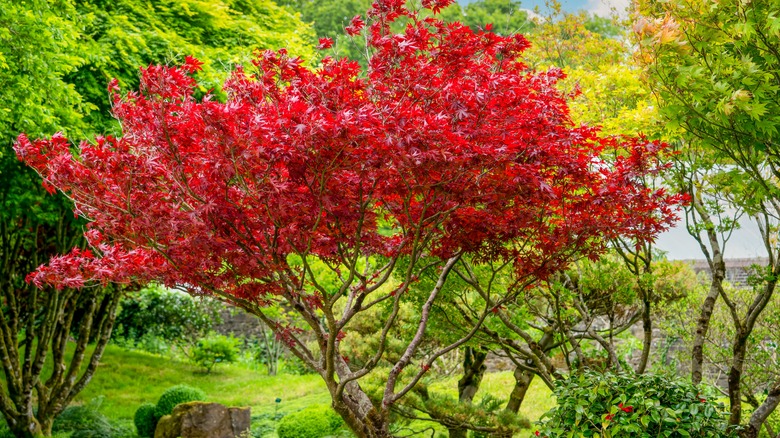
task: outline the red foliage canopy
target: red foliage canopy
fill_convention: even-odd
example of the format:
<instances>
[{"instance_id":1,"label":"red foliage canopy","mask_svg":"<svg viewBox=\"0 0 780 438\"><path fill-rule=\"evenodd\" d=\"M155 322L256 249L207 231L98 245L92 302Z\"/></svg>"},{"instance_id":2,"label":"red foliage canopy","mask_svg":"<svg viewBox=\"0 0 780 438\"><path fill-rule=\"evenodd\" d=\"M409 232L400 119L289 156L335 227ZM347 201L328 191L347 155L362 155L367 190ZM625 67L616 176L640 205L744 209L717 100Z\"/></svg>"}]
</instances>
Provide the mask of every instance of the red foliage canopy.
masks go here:
<instances>
[{"instance_id":1,"label":"red foliage canopy","mask_svg":"<svg viewBox=\"0 0 780 438\"><path fill-rule=\"evenodd\" d=\"M660 170L661 145L638 138L601 138L595 128L571 126L565 97L556 87L562 71L531 72L519 59L529 43L520 35L503 37L489 32L474 33L464 25L420 17L404 8L402 0L377 1L365 22L356 16L348 32L365 34L371 55L366 73L354 61L325 58L316 70L282 50L260 53L250 72L238 67L224 85L227 101L194 97L199 62L189 56L182 67L151 66L143 69L140 90L122 94L112 83L113 109L123 128L123 138L106 137L80 144L76 154L63 136L31 142L22 134L14 147L19 157L41 173L47 185L61 190L74 199L77 213L90 219L87 236L99 256L77 251L54 260L30 276L33 282L79 287L86 281L120 281L136 278L191 285L262 303L267 294L302 291L310 273L288 264L289 255L313 256L334 266L351 266L359 255L448 257L465 253L475 260L512 260L517 277L544 277L578 255L597 255L606 239L623 236L649 240L671 223L678 196L647 188L642 182ZM354 281L365 291L380 276L369 274ZM401 17L408 22L403 33L393 35L389 25ZM434 8L448 2L429 1Z\"/></svg>"}]
</instances>

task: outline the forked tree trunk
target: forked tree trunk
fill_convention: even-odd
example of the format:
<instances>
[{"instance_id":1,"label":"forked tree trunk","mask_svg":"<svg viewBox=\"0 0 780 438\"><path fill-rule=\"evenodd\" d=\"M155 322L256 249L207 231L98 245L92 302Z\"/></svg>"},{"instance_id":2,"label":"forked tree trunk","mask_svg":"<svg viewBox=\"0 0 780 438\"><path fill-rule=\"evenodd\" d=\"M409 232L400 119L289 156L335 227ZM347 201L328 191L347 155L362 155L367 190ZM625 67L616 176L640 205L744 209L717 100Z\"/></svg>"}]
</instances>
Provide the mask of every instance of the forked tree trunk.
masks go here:
<instances>
[{"instance_id":1,"label":"forked tree trunk","mask_svg":"<svg viewBox=\"0 0 780 438\"><path fill-rule=\"evenodd\" d=\"M345 396L349 399L348 403L343 400L333 402L332 406L337 413L343 418L346 424L357 438L391 438L392 436L389 430L389 421L381 416L377 410L372 406L368 407L358 400L364 397L367 399L366 393L362 393L362 395L354 394L349 394ZM356 406L363 404L363 407Z\"/></svg>"},{"instance_id":2,"label":"forked tree trunk","mask_svg":"<svg viewBox=\"0 0 780 438\"><path fill-rule=\"evenodd\" d=\"M471 404L478 390L486 370L485 362L487 355L486 351L476 349L472 347L466 347L464 356L463 367L463 375L458 382L458 387L459 403ZM468 431L466 428L456 427L448 427L449 438L466 438Z\"/></svg>"},{"instance_id":3,"label":"forked tree trunk","mask_svg":"<svg viewBox=\"0 0 780 438\"><path fill-rule=\"evenodd\" d=\"M466 347L464 357L463 367L464 375L458 382L458 386L459 402L468 404L472 403L474 397L478 390L486 370L485 361L487 356L487 352L470 347Z\"/></svg>"},{"instance_id":4,"label":"forked tree trunk","mask_svg":"<svg viewBox=\"0 0 780 438\"><path fill-rule=\"evenodd\" d=\"M519 367L516 367L514 372L515 384L508 400L505 410L516 414L518 413L532 381L535 375L534 373L525 370ZM500 430L490 435L493 438L512 438L512 431Z\"/></svg>"},{"instance_id":5,"label":"forked tree trunk","mask_svg":"<svg viewBox=\"0 0 780 438\"><path fill-rule=\"evenodd\" d=\"M19 417L12 422L8 422L9 428L15 437L20 438L38 438L47 436L51 436L51 426L49 426L48 434L44 429L42 425L36 420L34 415L31 413L28 415L23 417Z\"/></svg>"},{"instance_id":6,"label":"forked tree trunk","mask_svg":"<svg viewBox=\"0 0 780 438\"><path fill-rule=\"evenodd\" d=\"M2 376L0 388L0 410L10 429L18 437L50 436L53 421L91 380L110 337L117 308L122 292L120 287L73 289L39 289L25 282L25 276L56 254L64 253L82 243L82 224L75 219L69 209L63 208L57 221L46 222L34 217L0 218L0 302L0 372Z\"/></svg>"}]
</instances>

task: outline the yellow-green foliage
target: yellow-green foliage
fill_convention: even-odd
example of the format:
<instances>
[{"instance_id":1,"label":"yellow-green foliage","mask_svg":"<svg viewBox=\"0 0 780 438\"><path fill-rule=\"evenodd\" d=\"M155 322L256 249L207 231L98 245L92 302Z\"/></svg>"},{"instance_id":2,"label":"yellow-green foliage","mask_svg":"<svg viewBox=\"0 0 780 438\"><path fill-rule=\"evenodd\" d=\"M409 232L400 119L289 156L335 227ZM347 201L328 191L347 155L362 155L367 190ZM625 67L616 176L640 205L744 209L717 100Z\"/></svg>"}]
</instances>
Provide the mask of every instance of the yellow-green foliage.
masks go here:
<instances>
[{"instance_id":1,"label":"yellow-green foliage","mask_svg":"<svg viewBox=\"0 0 780 438\"><path fill-rule=\"evenodd\" d=\"M532 44L527 55L527 62L537 68L561 67L568 77L560 83L561 89L576 94L570 104L570 114L574 123L601 127L606 135L635 135L639 133L651 134L658 122L653 96L641 81L641 71L636 65L623 28L617 23L607 23L605 19L590 17L584 13L574 14L564 14L559 8L527 36Z\"/></svg>"},{"instance_id":2,"label":"yellow-green foliage","mask_svg":"<svg viewBox=\"0 0 780 438\"><path fill-rule=\"evenodd\" d=\"M131 0L94 0L80 3L76 6L79 15L75 18L83 27L82 39L85 49L85 65L70 77L78 92L99 106L102 111L91 115L92 122L105 125L108 111L106 85L109 78L115 77L120 80L120 86L130 89L137 87L138 68L152 64L181 63L185 55L191 55L204 62L203 71L199 73L204 93L209 88L219 88L229 71L237 64L250 64L256 50L285 48L292 54L310 60L316 55L311 44L313 32L311 27L303 23L295 13L269 0L163 0L153 1Z\"/></svg>"}]
</instances>

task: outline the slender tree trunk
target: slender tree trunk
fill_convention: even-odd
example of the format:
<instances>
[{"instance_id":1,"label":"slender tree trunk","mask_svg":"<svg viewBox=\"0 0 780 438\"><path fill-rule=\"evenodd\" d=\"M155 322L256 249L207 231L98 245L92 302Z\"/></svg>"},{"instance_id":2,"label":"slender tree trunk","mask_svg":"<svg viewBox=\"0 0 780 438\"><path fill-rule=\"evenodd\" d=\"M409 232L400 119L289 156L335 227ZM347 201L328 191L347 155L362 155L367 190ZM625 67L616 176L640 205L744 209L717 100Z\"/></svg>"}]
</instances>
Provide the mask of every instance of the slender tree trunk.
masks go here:
<instances>
[{"instance_id":1,"label":"slender tree trunk","mask_svg":"<svg viewBox=\"0 0 780 438\"><path fill-rule=\"evenodd\" d=\"M458 387L459 401L462 403L470 404L479 388L482 379L486 370L485 361L487 356L487 352L478 350L472 347L466 347L465 351L463 367L464 375L458 382Z\"/></svg>"},{"instance_id":2,"label":"slender tree trunk","mask_svg":"<svg viewBox=\"0 0 780 438\"><path fill-rule=\"evenodd\" d=\"M535 375L534 373L524 370L520 367L516 367L514 372L515 384L511 393L505 409L507 411L517 414L529 387ZM513 433L510 431L499 429L500 430L490 435L493 438L512 438Z\"/></svg>"},{"instance_id":3,"label":"slender tree trunk","mask_svg":"<svg viewBox=\"0 0 780 438\"><path fill-rule=\"evenodd\" d=\"M743 333L738 333L735 337L732 353L733 354L731 367L728 374L728 392L730 404L730 413L729 424L734 425L739 425L741 421L742 408L741 385L741 380L746 352L747 336Z\"/></svg>"},{"instance_id":4,"label":"slender tree trunk","mask_svg":"<svg viewBox=\"0 0 780 438\"><path fill-rule=\"evenodd\" d=\"M765 423L767 419L775 410L780 403L780 380L774 382L773 387L769 391L767 397L763 403L753 412L747 425L741 434L743 438L757 438L761 428Z\"/></svg>"},{"instance_id":5,"label":"slender tree trunk","mask_svg":"<svg viewBox=\"0 0 780 438\"><path fill-rule=\"evenodd\" d=\"M515 369L513 375L515 379L515 384L508 400L505 410L517 414L523 402L531 383L535 377L534 373L523 369L518 366ZM554 336L550 332L546 332L542 337L537 344L538 348L547 354L554 340ZM494 438L512 438L512 431L499 430L499 431L491 435Z\"/></svg>"},{"instance_id":6,"label":"slender tree trunk","mask_svg":"<svg viewBox=\"0 0 780 438\"><path fill-rule=\"evenodd\" d=\"M645 297L643 301L642 321L643 325L643 348L637 370L636 369L637 374L643 374L646 370L649 358L650 349L651 349L653 336L652 331L651 308L651 304L647 296L650 291L645 291Z\"/></svg>"},{"instance_id":7,"label":"slender tree trunk","mask_svg":"<svg viewBox=\"0 0 780 438\"><path fill-rule=\"evenodd\" d=\"M524 370L519 367L516 367L514 373L515 385L510 395L510 397L507 403L506 410L514 413L518 413L528 389L535 375L528 371Z\"/></svg>"},{"instance_id":8,"label":"slender tree trunk","mask_svg":"<svg viewBox=\"0 0 780 438\"><path fill-rule=\"evenodd\" d=\"M458 393L460 402L466 404L471 404L478 390L486 370L485 361L487 356L487 352L470 347L466 347L464 356L463 367L463 376L458 382ZM468 430L464 428L456 427L448 427L449 438L466 438Z\"/></svg>"},{"instance_id":9,"label":"slender tree trunk","mask_svg":"<svg viewBox=\"0 0 780 438\"><path fill-rule=\"evenodd\" d=\"M710 267L711 281L710 290L701 308L694 338L691 366L692 381L695 386L702 382L703 348L717 297L723 292L722 287L726 272L724 257L714 224L709 214L703 205L700 193L691 192L694 210L700 215L702 223L705 227L710 250L707 249L707 244L694 233L689 231L694 238L698 241Z\"/></svg>"},{"instance_id":10,"label":"slender tree trunk","mask_svg":"<svg viewBox=\"0 0 780 438\"><path fill-rule=\"evenodd\" d=\"M694 385L701 383L703 376L703 349L711 318L718 297L722 289L722 283L725 277L725 264L721 254L718 250L714 255L711 268L712 274L710 289L700 309L700 313L697 323L693 345L691 367L691 377Z\"/></svg>"}]
</instances>

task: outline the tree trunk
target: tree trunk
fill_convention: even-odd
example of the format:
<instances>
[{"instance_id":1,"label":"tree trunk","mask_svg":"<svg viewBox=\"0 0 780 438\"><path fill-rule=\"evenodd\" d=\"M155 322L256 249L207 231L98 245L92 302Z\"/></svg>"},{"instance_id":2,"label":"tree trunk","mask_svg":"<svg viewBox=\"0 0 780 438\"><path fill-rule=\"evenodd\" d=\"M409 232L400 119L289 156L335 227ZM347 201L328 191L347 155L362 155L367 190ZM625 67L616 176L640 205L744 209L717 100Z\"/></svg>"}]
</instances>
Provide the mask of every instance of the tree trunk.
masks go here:
<instances>
[{"instance_id":1,"label":"tree trunk","mask_svg":"<svg viewBox=\"0 0 780 438\"><path fill-rule=\"evenodd\" d=\"M458 387L459 401L462 403L470 404L479 388L479 386L486 370L484 363L487 356L487 352L478 350L472 347L466 347L463 366L464 375L458 382Z\"/></svg>"},{"instance_id":2,"label":"tree trunk","mask_svg":"<svg viewBox=\"0 0 780 438\"><path fill-rule=\"evenodd\" d=\"M728 392L730 404L730 412L729 425L739 425L741 421L742 406L741 389L741 379L746 351L747 337L742 333L738 333L735 338L732 352L733 354L731 367L728 374Z\"/></svg>"},{"instance_id":3,"label":"tree trunk","mask_svg":"<svg viewBox=\"0 0 780 438\"><path fill-rule=\"evenodd\" d=\"M692 382L695 386L702 382L703 375L702 371L703 365L703 348L711 317L718 297L722 288L722 283L725 277L725 264L722 257L719 252L715 252L711 268L712 276L710 290L701 307L694 338L692 354L691 373Z\"/></svg>"},{"instance_id":4,"label":"tree trunk","mask_svg":"<svg viewBox=\"0 0 780 438\"><path fill-rule=\"evenodd\" d=\"M356 437L361 438L392 438L389 428L389 418L376 407L357 381L353 380L346 383L343 390L339 395L336 390L338 383L322 375L331 391L332 407L344 420ZM337 357L334 361L335 372L339 379L347 379L351 372L347 363L343 358Z\"/></svg>"},{"instance_id":5,"label":"tree trunk","mask_svg":"<svg viewBox=\"0 0 780 438\"><path fill-rule=\"evenodd\" d=\"M758 438L760 430L768 418L775 410L780 403L780 380L777 380L769 391L766 399L753 413L747 425L741 433L742 438Z\"/></svg>"},{"instance_id":6,"label":"tree trunk","mask_svg":"<svg viewBox=\"0 0 780 438\"><path fill-rule=\"evenodd\" d=\"M463 367L463 376L458 382L458 393L460 402L466 404L471 404L479 388L482 379L486 370L484 363L487 356L487 352L470 347L466 347L464 356ZM464 428L456 427L448 427L449 438L466 438L468 430Z\"/></svg>"},{"instance_id":7,"label":"tree trunk","mask_svg":"<svg viewBox=\"0 0 780 438\"><path fill-rule=\"evenodd\" d=\"M648 298L649 291L644 291L645 299L643 299L643 309L642 313L643 331L643 348L642 352L636 373L639 374L643 374L646 370L648 362L650 350L652 345L652 331L651 308L651 304Z\"/></svg>"},{"instance_id":8,"label":"tree trunk","mask_svg":"<svg viewBox=\"0 0 780 438\"><path fill-rule=\"evenodd\" d=\"M509 399L505 410L515 413L518 413L528 389L535 375L532 373L522 369L519 367L515 367L514 376L516 382Z\"/></svg>"},{"instance_id":9,"label":"tree trunk","mask_svg":"<svg viewBox=\"0 0 780 438\"><path fill-rule=\"evenodd\" d=\"M13 424L9 422L9 427L16 438L39 438L47 436L51 436L51 430L50 427L47 433L31 412L30 414L26 416L18 417L16 422Z\"/></svg>"},{"instance_id":10,"label":"tree trunk","mask_svg":"<svg viewBox=\"0 0 780 438\"><path fill-rule=\"evenodd\" d=\"M519 367L515 367L514 376L516 382L508 400L505 410L517 414L535 374ZM493 438L512 438L513 432L500 429L489 436Z\"/></svg>"},{"instance_id":11,"label":"tree trunk","mask_svg":"<svg viewBox=\"0 0 780 438\"><path fill-rule=\"evenodd\" d=\"M346 424L357 438L391 438L392 436L389 430L389 421L381 415L377 409L371 404L370 400L361 389L359 393L345 391L342 400L334 401L332 405L334 409L344 420Z\"/></svg>"},{"instance_id":12,"label":"tree trunk","mask_svg":"<svg viewBox=\"0 0 780 438\"><path fill-rule=\"evenodd\" d=\"M717 298L723 292L722 287L726 272L724 257L713 220L703 205L701 198L701 193L690 192L693 202L694 211L698 213L705 228L710 250L707 249L707 244L689 229L690 234L698 241L710 267L711 277L711 283L710 290L701 308L694 338L691 367L692 383L697 386L702 381L703 348L710 321Z\"/></svg>"}]
</instances>

